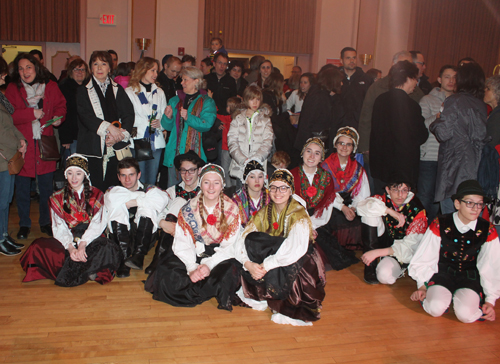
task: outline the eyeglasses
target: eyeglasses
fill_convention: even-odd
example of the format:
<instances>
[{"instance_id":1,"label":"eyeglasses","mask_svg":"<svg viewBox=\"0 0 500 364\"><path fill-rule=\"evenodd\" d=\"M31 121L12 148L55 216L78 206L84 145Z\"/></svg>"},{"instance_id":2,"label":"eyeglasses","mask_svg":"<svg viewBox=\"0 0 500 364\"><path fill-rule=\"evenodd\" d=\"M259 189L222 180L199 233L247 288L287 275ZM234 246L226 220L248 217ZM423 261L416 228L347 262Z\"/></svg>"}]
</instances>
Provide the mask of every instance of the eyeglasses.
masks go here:
<instances>
[{"instance_id":1,"label":"eyeglasses","mask_svg":"<svg viewBox=\"0 0 500 364\"><path fill-rule=\"evenodd\" d=\"M396 187L391 187L390 190L391 192L396 193L404 194L408 194L410 190L407 188L402 188L400 189Z\"/></svg>"},{"instance_id":2,"label":"eyeglasses","mask_svg":"<svg viewBox=\"0 0 500 364\"><path fill-rule=\"evenodd\" d=\"M467 208L472 209L475 207L476 207L480 210L482 210L484 208L485 204L484 202L480 202L476 203L471 201L461 200L461 202L463 202Z\"/></svg>"},{"instance_id":3,"label":"eyeglasses","mask_svg":"<svg viewBox=\"0 0 500 364\"><path fill-rule=\"evenodd\" d=\"M339 146L344 146L342 147L347 146L349 148L354 146L354 144L353 143L337 142L336 145Z\"/></svg>"},{"instance_id":4,"label":"eyeglasses","mask_svg":"<svg viewBox=\"0 0 500 364\"><path fill-rule=\"evenodd\" d=\"M186 173L191 175L195 173L196 172L198 168L193 168L189 169L181 169L178 171L182 174L186 174Z\"/></svg>"},{"instance_id":5,"label":"eyeglasses","mask_svg":"<svg viewBox=\"0 0 500 364\"><path fill-rule=\"evenodd\" d=\"M286 193L290 187L288 186L281 186L279 187L275 186L271 186L270 185L269 190L271 193L275 193L279 190L282 193Z\"/></svg>"},{"instance_id":6,"label":"eyeglasses","mask_svg":"<svg viewBox=\"0 0 500 364\"><path fill-rule=\"evenodd\" d=\"M426 63L424 62L417 61L413 63L418 64L419 64L423 66L425 66Z\"/></svg>"},{"instance_id":7,"label":"eyeglasses","mask_svg":"<svg viewBox=\"0 0 500 364\"><path fill-rule=\"evenodd\" d=\"M226 62L217 61L216 63L220 65L226 66L229 64Z\"/></svg>"},{"instance_id":8,"label":"eyeglasses","mask_svg":"<svg viewBox=\"0 0 500 364\"><path fill-rule=\"evenodd\" d=\"M73 69L74 72L78 72L81 73L86 71L85 68L77 68Z\"/></svg>"}]
</instances>

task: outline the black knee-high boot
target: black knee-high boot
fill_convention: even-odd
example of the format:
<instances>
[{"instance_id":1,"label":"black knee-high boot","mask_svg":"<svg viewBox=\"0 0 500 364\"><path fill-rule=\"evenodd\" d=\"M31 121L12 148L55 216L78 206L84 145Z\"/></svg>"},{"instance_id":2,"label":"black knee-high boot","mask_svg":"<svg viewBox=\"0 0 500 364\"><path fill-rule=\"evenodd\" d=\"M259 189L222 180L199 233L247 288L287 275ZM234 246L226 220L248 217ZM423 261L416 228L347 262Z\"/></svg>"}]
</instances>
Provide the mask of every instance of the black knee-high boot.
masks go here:
<instances>
[{"instance_id":1,"label":"black knee-high boot","mask_svg":"<svg viewBox=\"0 0 500 364\"><path fill-rule=\"evenodd\" d=\"M158 263L166 250L168 246L172 244L173 236L169 234L162 232L158 241L153 259L149 266L145 269L145 274L150 274L155 271L158 264Z\"/></svg>"},{"instance_id":2,"label":"black knee-high boot","mask_svg":"<svg viewBox=\"0 0 500 364\"><path fill-rule=\"evenodd\" d=\"M376 249L378 248L378 244L377 227L372 227L365 224L361 224L361 230L363 246L363 251L365 252ZM376 274L376 269L378 261L376 259L369 265L365 265L364 270L364 282L371 284L379 284Z\"/></svg>"},{"instance_id":3,"label":"black knee-high boot","mask_svg":"<svg viewBox=\"0 0 500 364\"><path fill-rule=\"evenodd\" d=\"M112 221L111 224L113 232L111 235L111 240L115 242L119 247L122 252L123 256L120 266L116 273L118 278L124 278L130 276L130 268L125 265L125 260L130 256L131 252L131 242L130 233L126 225L119 223L115 221Z\"/></svg>"},{"instance_id":4,"label":"black knee-high boot","mask_svg":"<svg viewBox=\"0 0 500 364\"><path fill-rule=\"evenodd\" d=\"M136 233L135 238L135 246L133 255L127 259L126 258L125 265L132 269L143 270L144 258L147 254L152 243L153 235L153 229L154 225L151 219L145 217L141 217L138 224Z\"/></svg>"}]
</instances>

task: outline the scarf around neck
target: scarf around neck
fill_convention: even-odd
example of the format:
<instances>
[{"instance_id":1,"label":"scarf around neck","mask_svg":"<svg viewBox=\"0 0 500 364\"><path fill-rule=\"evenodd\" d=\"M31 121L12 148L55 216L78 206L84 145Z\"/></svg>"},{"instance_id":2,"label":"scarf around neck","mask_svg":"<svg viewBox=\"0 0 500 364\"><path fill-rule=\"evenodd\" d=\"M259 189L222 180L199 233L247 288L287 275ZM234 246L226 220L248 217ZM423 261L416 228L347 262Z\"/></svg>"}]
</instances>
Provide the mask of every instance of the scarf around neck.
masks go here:
<instances>
[{"instance_id":1,"label":"scarf around neck","mask_svg":"<svg viewBox=\"0 0 500 364\"><path fill-rule=\"evenodd\" d=\"M7 112L12 115L14 112L15 111L13 106L12 105L2 92L0 92L0 104L3 105Z\"/></svg>"}]
</instances>

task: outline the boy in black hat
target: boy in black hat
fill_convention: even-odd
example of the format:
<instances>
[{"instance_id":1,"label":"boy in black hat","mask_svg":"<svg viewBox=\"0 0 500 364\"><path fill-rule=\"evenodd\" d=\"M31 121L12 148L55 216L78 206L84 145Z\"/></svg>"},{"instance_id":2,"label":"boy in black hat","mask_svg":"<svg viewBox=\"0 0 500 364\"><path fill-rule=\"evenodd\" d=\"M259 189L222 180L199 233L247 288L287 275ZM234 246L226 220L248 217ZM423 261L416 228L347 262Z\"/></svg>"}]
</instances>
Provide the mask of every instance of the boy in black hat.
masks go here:
<instances>
[{"instance_id":1,"label":"boy in black hat","mask_svg":"<svg viewBox=\"0 0 500 364\"><path fill-rule=\"evenodd\" d=\"M469 180L461 183L452 199L457 212L436 218L426 233L409 266L409 274L417 283L418 290L411 295L412 301L420 301L424 310L432 316L438 317L447 312L452 300L456 317L464 323L487 320L495 321L494 305L500 294L500 244L496 230L490 223L479 216L485 205L485 193L477 181Z\"/></svg>"},{"instance_id":2,"label":"boy in black hat","mask_svg":"<svg viewBox=\"0 0 500 364\"><path fill-rule=\"evenodd\" d=\"M170 187L166 191L169 197L169 203L160 216L159 227L163 230L158 241L152 263L146 268L145 273L149 274L155 270L160 256L166 249L166 244L172 244L177 220L177 216L181 208L185 205L187 201L196 196L200 189L198 185L198 177L200 170L206 163L193 151L191 150L184 154L174 157L174 166L181 176L182 182Z\"/></svg>"}]
</instances>

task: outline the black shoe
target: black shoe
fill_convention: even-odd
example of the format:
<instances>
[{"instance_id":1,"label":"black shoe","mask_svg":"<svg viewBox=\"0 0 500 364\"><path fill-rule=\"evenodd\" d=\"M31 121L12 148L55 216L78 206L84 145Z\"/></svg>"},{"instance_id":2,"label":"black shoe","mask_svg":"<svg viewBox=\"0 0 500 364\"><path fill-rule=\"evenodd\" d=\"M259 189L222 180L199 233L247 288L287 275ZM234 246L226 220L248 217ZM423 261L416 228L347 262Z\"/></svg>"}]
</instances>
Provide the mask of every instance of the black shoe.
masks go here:
<instances>
[{"instance_id":1,"label":"black shoe","mask_svg":"<svg viewBox=\"0 0 500 364\"><path fill-rule=\"evenodd\" d=\"M8 256L13 256L21 254L21 250L16 249L5 240L1 242L0 243L0 254L2 254Z\"/></svg>"},{"instance_id":2,"label":"black shoe","mask_svg":"<svg viewBox=\"0 0 500 364\"><path fill-rule=\"evenodd\" d=\"M124 263L122 263L116 272L116 276L119 278L125 278L130 276L130 274L131 268L127 267Z\"/></svg>"},{"instance_id":3,"label":"black shoe","mask_svg":"<svg viewBox=\"0 0 500 364\"><path fill-rule=\"evenodd\" d=\"M19 232L17 234L17 238L21 240L27 239L30 233L30 227L20 227Z\"/></svg>"},{"instance_id":4,"label":"black shoe","mask_svg":"<svg viewBox=\"0 0 500 364\"><path fill-rule=\"evenodd\" d=\"M40 226L40 228L41 232L46 234L50 237L53 237L53 233L52 231L51 224L46 224L48 225Z\"/></svg>"},{"instance_id":5,"label":"black shoe","mask_svg":"<svg viewBox=\"0 0 500 364\"><path fill-rule=\"evenodd\" d=\"M377 260L373 260L369 266L365 265L364 272L364 281L369 284L375 285L380 283L377 278L376 271L377 264Z\"/></svg>"},{"instance_id":6,"label":"black shoe","mask_svg":"<svg viewBox=\"0 0 500 364\"><path fill-rule=\"evenodd\" d=\"M22 249L26 246L24 244L20 244L15 241L10 235L6 235L5 237L5 241L9 243L9 244L17 249Z\"/></svg>"}]
</instances>

